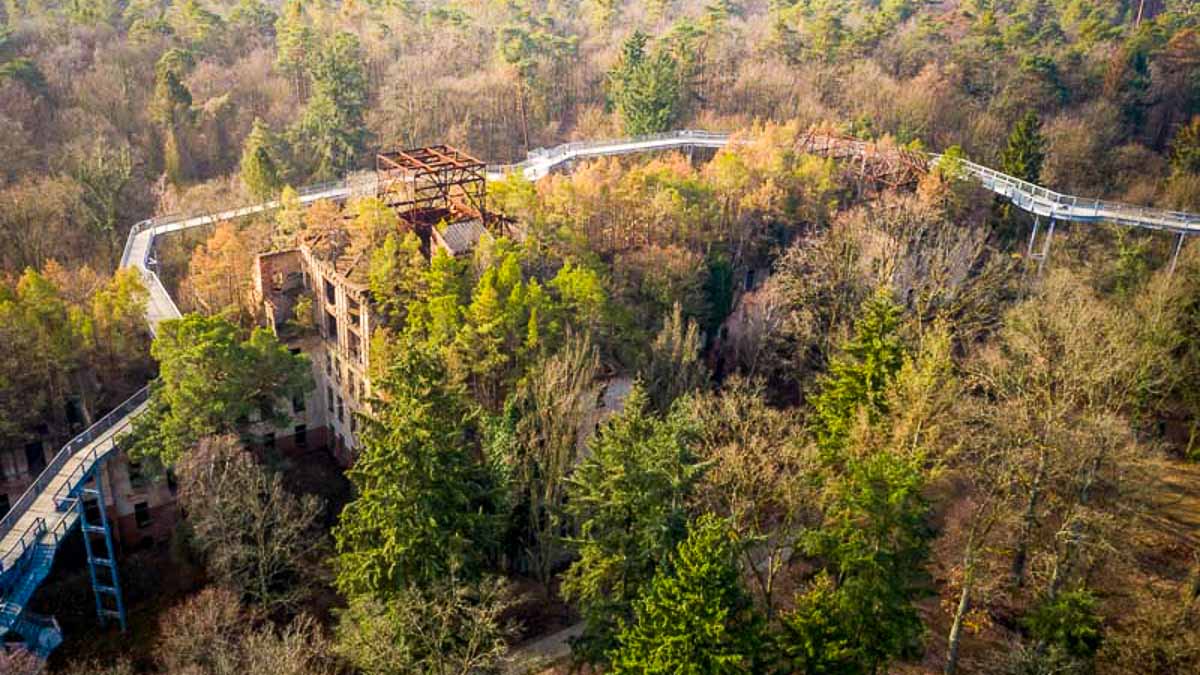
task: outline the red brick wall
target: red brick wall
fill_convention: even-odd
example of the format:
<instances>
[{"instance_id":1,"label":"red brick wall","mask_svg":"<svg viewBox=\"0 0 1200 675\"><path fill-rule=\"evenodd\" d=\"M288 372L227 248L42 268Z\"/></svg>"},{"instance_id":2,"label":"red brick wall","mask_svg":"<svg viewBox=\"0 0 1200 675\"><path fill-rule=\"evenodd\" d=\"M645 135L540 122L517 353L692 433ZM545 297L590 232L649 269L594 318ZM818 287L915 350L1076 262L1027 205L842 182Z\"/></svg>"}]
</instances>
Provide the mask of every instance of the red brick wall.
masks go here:
<instances>
[{"instance_id":1,"label":"red brick wall","mask_svg":"<svg viewBox=\"0 0 1200 675\"><path fill-rule=\"evenodd\" d=\"M146 528L139 527L136 520L136 514L118 517L113 509L109 509L109 515L118 547L123 550L136 549L157 542L164 542L168 540L180 516L177 501L150 508L151 522Z\"/></svg>"}]
</instances>

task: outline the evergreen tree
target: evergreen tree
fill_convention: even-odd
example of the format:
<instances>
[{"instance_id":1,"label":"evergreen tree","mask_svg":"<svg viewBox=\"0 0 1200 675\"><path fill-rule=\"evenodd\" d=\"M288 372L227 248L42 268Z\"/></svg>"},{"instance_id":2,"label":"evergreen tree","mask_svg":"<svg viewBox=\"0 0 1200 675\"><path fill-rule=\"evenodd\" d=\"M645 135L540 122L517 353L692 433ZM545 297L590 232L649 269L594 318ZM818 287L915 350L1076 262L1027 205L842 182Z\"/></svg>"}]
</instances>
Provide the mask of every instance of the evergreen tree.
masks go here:
<instances>
[{"instance_id":1,"label":"evergreen tree","mask_svg":"<svg viewBox=\"0 0 1200 675\"><path fill-rule=\"evenodd\" d=\"M919 655L923 625L914 603L924 588L924 565L930 532L923 522L928 509L921 495L925 482L920 455L904 455L887 448L862 447L841 473L833 477L825 493L825 526L810 533L806 551L826 564L804 593L797 597L793 610L783 616L776 641L784 672L829 673L875 673L884 671L891 660Z\"/></svg>"},{"instance_id":2,"label":"evergreen tree","mask_svg":"<svg viewBox=\"0 0 1200 675\"><path fill-rule=\"evenodd\" d=\"M648 37L638 30L623 45L621 60L608 74L609 100L622 119L625 131L631 135L651 134L670 130L678 115L681 97L677 63L667 50L658 49L651 53L646 50Z\"/></svg>"},{"instance_id":3,"label":"evergreen tree","mask_svg":"<svg viewBox=\"0 0 1200 675\"><path fill-rule=\"evenodd\" d=\"M156 84L153 103L153 113L156 120L165 127L171 127L182 122L191 120L191 110L192 98L190 92L181 80L181 74L174 68L160 69L156 77Z\"/></svg>"},{"instance_id":4,"label":"evergreen tree","mask_svg":"<svg viewBox=\"0 0 1200 675\"><path fill-rule=\"evenodd\" d=\"M809 541L809 551L826 560L829 575L836 580L835 606L842 636L851 636L847 646L863 672L878 672L889 660L918 654L923 627L914 603L919 596L925 578L923 569L930 533L924 522L928 508L922 496L925 480L920 456L906 456L885 448L868 448L846 463L845 471L831 482L826 494L825 524Z\"/></svg>"},{"instance_id":5,"label":"evergreen tree","mask_svg":"<svg viewBox=\"0 0 1200 675\"><path fill-rule=\"evenodd\" d=\"M629 394L622 412L607 422L591 442L592 452L570 476L566 508L580 528L576 542L579 558L566 573L562 587L565 595L578 603L585 622L584 632L576 647L587 660L600 661L612 647L621 622L631 619L633 603L686 533L686 500L702 471L688 447L690 428L684 412L678 405L664 419L651 414L646 394L639 385Z\"/></svg>"},{"instance_id":6,"label":"evergreen tree","mask_svg":"<svg viewBox=\"0 0 1200 675\"><path fill-rule=\"evenodd\" d=\"M1001 156L1002 168L1003 172L1034 184L1038 183L1045 156L1046 140L1041 131L1042 124L1035 111L1029 111L1018 121L1008 138L1007 145Z\"/></svg>"},{"instance_id":7,"label":"evergreen tree","mask_svg":"<svg viewBox=\"0 0 1200 675\"><path fill-rule=\"evenodd\" d=\"M792 609L781 617L778 629L773 636L776 644L778 673L802 673L817 675L851 674L865 672L860 666L856 645L856 637L850 632L852 628L847 613L853 609L848 607L830 575L822 571L811 581L807 591L796 598Z\"/></svg>"},{"instance_id":8,"label":"evergreen tree","mask_svg":"<svg viewBox=\"0 0 1200 675\"><path fill-rule=\"evenodd\" d=\"M612 673L647 674L701 673L714 675L752 672L760 654L762 621L742 586L737 561L739 543L735 541L730 524L706 513L691 525L687 539L679 545L668 567L662 568L635 604L633 621L623 627L617 639L619 645L611 654Z\"/></svg>"},{"instance_id":9,"label":"evergreen tree","mask_svg":"<svg viewBox=\"0 0 1200 675\"><path fill-rule=\"evenodd\" d=\"M348 475L355 489L356 499L344 508L335 529L337 588L348 596L366 594L382 601L410 586L425 587L458 566L469 576L476 574L494 546L502 514L497 514L495 483L490 468L481 462L471 442L474 413L465 396L447 380L445 368L430 349L414 343L400 348L376 387L378 396L370 416L362 419L360 453Z\"/></svg>"},{"instance_id":10,"label":"evergreen tree","mask_svg":"<svg viewBox=\"0 0 1200 675\"><path fill-rule=\"evenodd\" d=\"M282 7L275 25L277 55L275 64L291 83L294 95L300 97L305 91L309 61L312 57L317 43L317 35L305 16L303 0L287 0Z\"/></svg>"},{"instance_id":11,"label":"evergreen tree","mask_svg":"<svg viewBox=\"0 0 1200 675\"><path fill-rule=\"evenodd\" d=\"M182 81L184 70L191 65L191 55L183 50L173 49L165 52L157 64L155 88L151 105L152 118L162 127L165 170L169 178L177 184L191 176L191 161L183 136L194 120L195 114L192 108L192 95Z\"/></svg>"},{"instance_id":12,"label":"evergreen tree","mask_svg":"<svg viewBox=\"0 0 1200 675\"><path fill-rule=\"evenodd\" d=\"M316 54L310 69L314 92L308 101L304 111L293 130L295 146L305 150L315 175L321 178L333 178L352 167L365 146L367 133L364 118L368 95L365 63L358 37L350 33L340 32L330 38Z\"/></svg>"},{"instance_id":13,"label":"evergreen tree","mask_svg":"<svg viewBox=\"0 0 1200 675\"><path fill-rule=\"evenodd\" d=\"M601 327L608 306L608 297L602 280L598 273L589 268L567 262L550 282L550 286L557 292L564 308L570 312L578 326L593 333Z\"/></svg>"},{"instance_id":14,"label":"evergreen tree","mask_svg":"<svg viewBox=\"0 0 1200 675\"><path fill-rule=\"evenodd\" d=\"M471 378L473 390L477 399L487 408L494 410L500 403L499 384L512 355L503 349L506 310L503 297L497 287L495 268L488 268L480 278L472 294L472 299L465 312L466 324L457 336L455 349Z\"/></svg>"},{"instance_id":15,"label":"evergreen tree","mask_svg":"<svg viewBox=\"0 0 1200 675\"><path fill-rule=\"evenodd\" d=\"M256 118L251 132L244 143L240 166L242 182L255 198L262 200L271 199L277 195L282 186L279 168L272 156L271 148L272 141L269 129L260 118Z\"/></svg>"},{"instance_id":16,"label":"evergreen tree","mask_svg":"<svg viewBox=\"0 0 1200 675\"><path fill-rule=\"evenodd\" d=\"M1043 599L1031 613L1022 620L1032 637L1040 643L1073 659L1088 660L1095 656L1103 641L1103 621L1097 612L1095 595L1085 589L1057 593L1054 597Z\"/></svg>"},{"instance_id":17,"label":"evergreen tree","mask_svg":"<svg viewBox=\"0 0 1200 675\"><path fill-rule=\"evenodd\" d=\"M420 249L420 241L416 234L410 231L401 236L396 233L387 234L382 245L372 251L369 272L369 285L377 306L389 324L398 329L405 325L410 304L425 297L427 262Z\"/></svg>"},{"instance_id":18,"label":"evergreen tree","mask_svg":"<svg viewBox=\"0 0 1200 675\"><path fill-rule=\"evenodd\" d=\"M819 378L819 391L809 400L813 410L813 429L822 450L831 458L835 458L848 437L860 413L865 413L869 421L876 421L887 411L886 388L903 363L904 349L898 334L900 311L887 290L881 288L863 304L854 328L854 335L832 359L827 373Z\"/></svg>"}]
</instances>

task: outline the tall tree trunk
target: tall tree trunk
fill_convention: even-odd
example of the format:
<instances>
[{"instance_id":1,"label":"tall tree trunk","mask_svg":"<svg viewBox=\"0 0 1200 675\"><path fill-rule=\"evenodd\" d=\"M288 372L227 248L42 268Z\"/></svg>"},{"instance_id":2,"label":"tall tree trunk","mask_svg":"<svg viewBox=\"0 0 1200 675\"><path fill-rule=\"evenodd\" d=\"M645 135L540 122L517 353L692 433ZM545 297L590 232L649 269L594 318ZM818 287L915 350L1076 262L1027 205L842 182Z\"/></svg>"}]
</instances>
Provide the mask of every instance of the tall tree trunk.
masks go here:
<instances>
[{"instance_id":1,"label":"tall tree trunk","mask_svg":"<svg viewBox=\"0 0 1200 675\"><path fill-rule=\"evenodd\" d=\"M530 147L529 138L527 113L526 92L526 87L523 78L519 77L518 86L518 102L522 129L523 147L523 152L528 153Z\"/></svg>"},{"instance_id":2,"label":"tall tree trunk","mask_svg":"<svg viewBox=\"0 0 1200 675\"><path fill-rule=\"evenodd\" d=\"M1192 602L1200 598L1200 553L1198 553L1196 562L1193 566L1190 588L1190 594L1189 598Z\"/></svg>"},{"instance_id":3,"label":"tall tree trunk","mask_svg":"<svg viewBox=\"0 0 1200 675\"><path fill-rule=\"evenodd\" d=\"M974 562L967 562L960 596L956 609L948 640L948 650L947 661L943 671L945 675L956 675L963 624L970 605L970 594L972 589L974 572L973 567ZM968 559L974 554L968 552Z\"/></svg>"},{"instance_id":4,"label":"tall tree trunk","mask_svg":"<svg viewBox=\"0 0 1200 675\"><path fill-rule=\"evenodd\" d=\"M1038 464L1030 494L1015 552L1012 572L1015 585L1019 587L1024 584L1029 545L1029 541L1036 523L1036 511L1040 500L1041 492L1046 470L1047 452L1043 446L1039 454Z\"/></svg>"},{"instance_id":5,"label":"tall tree trunk","mask_svg":"<svg viewBox=\"0 0 1200 675\"><path fill-rule=\"evenodd\" d=\"M1050 584L1048 595L1051 599L1055 598L1062 585L1067 581L1076 561L1076 553L1079 541L1083 535L1083 522L1078 518L1072 518L1067 525L1069 533L1065 539L1063 555L1056 562ZM1102 456L1097 456L1087 463L1083 482L1079 491L1079 505L1086 506L1089 502L1091 489L1102 460Z\"/></svg>"}]
</instances>

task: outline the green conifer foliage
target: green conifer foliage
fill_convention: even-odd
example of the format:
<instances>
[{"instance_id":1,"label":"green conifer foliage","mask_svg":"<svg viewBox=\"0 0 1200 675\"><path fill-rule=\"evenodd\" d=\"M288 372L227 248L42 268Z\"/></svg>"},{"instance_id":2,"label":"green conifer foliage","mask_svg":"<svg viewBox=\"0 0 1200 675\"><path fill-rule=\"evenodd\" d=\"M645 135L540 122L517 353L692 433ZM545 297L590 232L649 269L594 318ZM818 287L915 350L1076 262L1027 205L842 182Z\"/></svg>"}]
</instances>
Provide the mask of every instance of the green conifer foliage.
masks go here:
<instances>
[{"instance_id":1,"label":"green conifer foliage","mask_svg":"<svg viewBox=\"0 0 1200 675\"><path fill-rule=\"evenodd\" d=\"M589 660L601 660L612 647L621 621L631 619L633 603L686 533L686 500L703 470L689 451L690 424L679 405L663 419L651 413L648 397L639 385L628 395L623 412L606 423L592 442L591 453L570 476L566 509L579 525L577 545L579 560L565 573L563 593L578 604L585 620L585 631L576 648Z\"/></svg>"},{"instance_id":2,"label":"green conifer foliage","mask_svg":"<svg viewBox=\"0 0 1200 675\"><path fill-rule=\"evenodd\" d=\"M646 48L649 37L637 30L624 44L620 61L614 69L609 72L609 92L610 100L622 119L626 133L633 135L657 133L670 129L678 116L681 97L677 61L665 50L659 49L649 53Z\"/></svg>"},{"instance_id":3,"label":"green conifer foliage","mask_svg":"<svg viewBox=\"0 0 1200 675\"><path fill-rule=\"evenodd\" d=\"M728 523L706 513L692 525L688 536L672 557L670 567L662 570L635 604L634 621L624 626L618 637L619 646L612 654L612 673L645 674L701 673L714 675L752 672L760 647L762 622L741 583L737 560L739 546Z\"/></svg>"},{"instance_id":4,"label":"green conifer foliage","mask_svg":"<svg viewBox=\"0 0 1200 675\"><path fill-rule=\"evenodd\" d=\"M338 554L335 560L337 588L349 597L364 594L383 600L411 585L424 587L459 567L468 577L475 574L495 543L499 522L493 501L494 484L488 467L479 461L467 435L475 415L461 391L447 380L444 366L430 350L417 344L408 344L397 350L383 378L376 384L379 394L371 416L362 420L361 448L349 475L357 498L344 508L334 532Z\"/></svg>"},{"instance_id":5,"label":"green conifer foliage","mask_svg":"<svg viewBox=\"0 0 1200 675\"><path fill-rule=\"evenodd\" d=\"M860 414L865 414L868 420L874 422L887 412L886 388L903 363L904 349L898 333L900 322L900 310L886 289L880 289L864 303L854 329L854 337L841 348L840 353L834 356L827 373L819 379L819 391L809 400L813 410L813 429L823 452L836 457Z\"/></svg>"},{"instance_id":6,"label":"green conifer foliage","mask_svg":"<svg viewBox=\"0 0 1200 675\"><path fill-rule=\"evenodd\" d=\"M279 168L272 156L271 147L272 141L269 129L261 119L256 118L251 132L244 145L240 165L241 179L252 195L261 200L271 199L278 194L282 186Z\"/></svg>"},{"instance_id":7,"label":"green conifer foliage","mask_svg":"<svg viewBox=\"0 0 1200 675\"><path fill-rule=\"evenodd\" d=\"M1003 172L1031 183L1038 183L1045 158L1046 140L1041 131L1041 122L1036 113L1030 110L1013 128L1001 157Z\"/></svg>"}]
</instances>

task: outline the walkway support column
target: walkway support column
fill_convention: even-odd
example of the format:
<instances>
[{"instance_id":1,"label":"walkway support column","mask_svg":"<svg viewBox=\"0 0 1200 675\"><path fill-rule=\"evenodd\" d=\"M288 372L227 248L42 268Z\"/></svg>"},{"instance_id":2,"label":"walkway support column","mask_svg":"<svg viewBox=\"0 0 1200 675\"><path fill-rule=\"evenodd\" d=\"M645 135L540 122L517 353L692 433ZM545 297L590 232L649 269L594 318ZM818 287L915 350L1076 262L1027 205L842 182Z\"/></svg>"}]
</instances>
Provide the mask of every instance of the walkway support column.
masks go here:
<instances>
[{"instance_id":1,"label":"walkway support column","mask_svg":"<svg viewBox=\"0 0 1200 675\"><path fill-rule=\"evenodd\" d=\"M1169 270L1169 276L1173 276L1177 267L1178 259L1186 237L1186 233L1180 231L1178 238L1173 254Z\"/></svg>"},{"instance_id":2,"label":"walkway support column","mask_svg":"<svg viewBox=\"0 0 1200 675\"><path fill-rule=\"evenodd\" d=\"M102 625L106 624L108 619L116 619L122 632L126 631L126 617L109 521L105 508L102 474L103 462L97 462L92 468L89 477L84 479L80 497L77 502L81 530L84 540L95 601L97 615ZM87 502L94 498L99 514L99 523L88 523ZM93 483L92 487L85 486L89 478ZM93 541L93 535L99 535L100 541Z\"/></svg>"},{"instance_id":3,"label":"walkway support column","mask_svg":"<svg viewBox=\"0 0 1200 675\"><path fill-rule=\"evenodd\" d=\"M1049 255L1052 240L1055 230L1056 222L1053 216L1050 220L1045 242L1039 258L1038 269L1038 275L1040 276L1043 271L1045 263Z\"/></svg>"}]
</instances>

